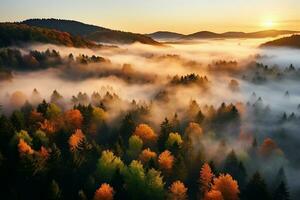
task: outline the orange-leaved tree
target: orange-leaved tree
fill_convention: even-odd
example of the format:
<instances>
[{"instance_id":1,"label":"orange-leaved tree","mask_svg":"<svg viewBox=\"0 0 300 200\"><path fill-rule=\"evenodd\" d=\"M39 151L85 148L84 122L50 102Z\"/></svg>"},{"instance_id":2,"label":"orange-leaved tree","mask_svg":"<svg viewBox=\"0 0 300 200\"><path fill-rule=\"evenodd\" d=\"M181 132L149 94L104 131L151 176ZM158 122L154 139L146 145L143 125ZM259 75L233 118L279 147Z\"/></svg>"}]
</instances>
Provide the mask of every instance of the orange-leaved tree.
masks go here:
<instances>
[{"instance_id":1,"label":"orange-leaved tree","mask_svg":"<svg viewBox=\"0 0 300 200\"><path fill-rule=\"evenodd\" d=\"M212 190L216 190L221 192L224 200L238 200L239 198L239 187L237 181L232 178L231 175L227 174L220 174L220 176L218 178L214 178L214 183L212 189Z\"/></svg>"},{"instance_id":2,"label":"orange-leaved tree","mask_svg":"<svg viewBox=\"0 0 300 200\"><path fill-rule=\"evenodd\" d=\"M200 171L200 176L199 181L200 185L200 189L202 196L206 196L204 195L211 189L212 181L212 180L214 176L210 167L209 164L205 163L202 167Z\"/></svg>"},{"instance_id":3,"label":"orange-leaved tree","mask_svg":"<svg viewBox=\"0 0 300 200\"><path fill-rule=\"evenodd\" d=\"M176 181L174 182L173 182L171 186L169 188L169 194L168 199L173 200L184 200L188 199L187 196L187 189L184 184L180 181Z\"/></svg>"},{"instance_id":4,"label":"orange-leaved tree","mask_svg":"<svg viewBox=\"0 0 300 200\"><path fill-rule=\"evenodd\" d=\"M96 191L94 195L94 200L113 200L114 191L112 187L108 184L107 183L103 183Z\"/></svg>"}]
</instances>

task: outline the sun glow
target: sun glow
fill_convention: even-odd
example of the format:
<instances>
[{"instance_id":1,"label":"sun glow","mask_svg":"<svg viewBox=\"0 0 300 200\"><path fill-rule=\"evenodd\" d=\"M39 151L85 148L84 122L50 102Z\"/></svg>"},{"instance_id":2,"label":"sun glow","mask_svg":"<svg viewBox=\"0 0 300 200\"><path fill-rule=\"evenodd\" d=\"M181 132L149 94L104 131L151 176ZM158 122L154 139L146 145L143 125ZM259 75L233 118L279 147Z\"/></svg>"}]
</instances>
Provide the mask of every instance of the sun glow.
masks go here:
<instances>
[{"instance_id":1,"label":"sun glow","mask_svg":"<svg viewBox=\"0 0 300 200\"><path fill-rule=\"evenodd\" d=\"M269 19L269 20L264 21L262 24L263 27L267 28L271 28L275 26L276 24L274 21Z\"/></svg>"}]
</instances>

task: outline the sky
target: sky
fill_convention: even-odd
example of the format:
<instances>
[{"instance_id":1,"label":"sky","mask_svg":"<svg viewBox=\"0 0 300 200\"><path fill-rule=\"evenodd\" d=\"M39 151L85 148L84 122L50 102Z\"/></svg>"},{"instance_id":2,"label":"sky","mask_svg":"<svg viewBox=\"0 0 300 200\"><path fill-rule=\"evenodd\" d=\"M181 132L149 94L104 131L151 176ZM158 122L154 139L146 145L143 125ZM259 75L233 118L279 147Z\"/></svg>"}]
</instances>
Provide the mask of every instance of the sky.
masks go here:
<instances>
[{"instance_id":1,"label":"sky","mask_svg":"<svg viewBox=\"0 0 300 200\"><path fill-rule=\"evenodd\" d=\"M242 0L0 0L0 21L5 22L20 21L31 18L49 18L72 19L91 24L119 30L143 33L149 33L157 31L173 31L187 34L205 30L218 32L235 31L244 31L248 32L269 29L281 29L300 30L300 0L252 0L248 1Z\"/></svg>"}]
</instances>

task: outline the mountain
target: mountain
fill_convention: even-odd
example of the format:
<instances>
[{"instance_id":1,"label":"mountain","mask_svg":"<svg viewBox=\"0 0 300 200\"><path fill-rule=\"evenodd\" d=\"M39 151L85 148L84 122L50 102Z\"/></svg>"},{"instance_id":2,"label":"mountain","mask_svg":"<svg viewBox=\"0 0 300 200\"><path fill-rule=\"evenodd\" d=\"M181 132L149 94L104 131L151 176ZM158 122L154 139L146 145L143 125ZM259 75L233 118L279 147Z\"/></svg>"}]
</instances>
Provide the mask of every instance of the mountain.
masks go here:
<instances>
[{"instance_id":1,"label":"mountain","mask_svg":"<svg viewBox=\"0 0 300 200\"><path fill-rule=\"evenodd\" d=\"M0 23L0 47L5 47L13 45L21 45L27 43L31 43L35 42L42 43L48 43L52 44L68 46L73 47L91 48L102 47L79 36L73 36L66 32L62 32L57 30L37 27L33 27L25 24L13 23Z\"/></svg>"},{"instance_id":2,"label":"mountain","mask_svg":"<svg viewBox=\"0 0 300 200\"><path fill-rule=\"evenodd\" d=\"M262 44L261 47L283 47L296 48L300 48L300 35L293 35L289 37L286 37L275 40Z\"/></svg>"},{"instance_id":3,"label":"mountain","mask_svg":"<svg viewBox=\"0 0 300 200\"><path fill-rule=\"evenodd\" d=\"M192 34L187 35L184 37L182 38L185 39L196 39L211 38L219 38L220 36L220 34L212 32L206 31L199 31L201 32L197 32Z\"/></svg>"},{"instance_id":4,"label":"mountain","mask_svg":"<svg viewBox=\"0 0 300 200\"><path fill-rule=\"evenodd\" d=\"M157 32L156 32L148 34L148 36L154 39L179 39L185 36L186 35L178 33L174 32L164 31L159 31Z\"/></svg>"},{"instance_id":5,"label":"mountain","mask_svg":"<svg viewBox=\"0 0 300 200\"><path fill-rule=\"evenodd\" d=\"M292 34L296 33L300 33L300 31L279 30L267 30L263 31L253 32L248 33L242 32L234 32L216 33L208 31L202 31L186 35L170 32L163 32L161 31L153 33L147 35L155 39L207 39L216 39L237 38L259 38L272 37L276 37L282 35Z\"/></svg>"},{"instance_id":6,"label":"mountain","mask_svg":"<svg viewBox=\"0 0 300 200\"><path fill-rule=\"evenodd\" d=\"M71 20L49 19L29 19L20 23L26 24L32 26L47 28L55 29L60 31L67 32L73 35L77 36L81 36L86 39L101 43L122 43L128 44L138 42L145 44L154 45L161 45L160 43L149 37L145 35L128 32L124 32L110 29L98 26L92 25L87 24L76 21Z\"/></svg>"}]
</instances>

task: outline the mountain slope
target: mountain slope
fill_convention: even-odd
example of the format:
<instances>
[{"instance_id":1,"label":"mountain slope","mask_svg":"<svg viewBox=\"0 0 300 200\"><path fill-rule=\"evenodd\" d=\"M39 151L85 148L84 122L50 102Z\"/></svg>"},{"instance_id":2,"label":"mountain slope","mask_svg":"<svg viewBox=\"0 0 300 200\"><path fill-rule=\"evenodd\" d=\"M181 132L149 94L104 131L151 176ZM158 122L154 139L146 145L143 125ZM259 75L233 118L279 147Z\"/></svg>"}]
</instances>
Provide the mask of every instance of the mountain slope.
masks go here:
<instances>
[{"instance_id":1,"label":"mountain slope","mask_svg":"<svg viewBox=\"0 0 300 200\"><path fill-rule=\"evenodd\" d=\"M296 48L300 48L300 35L293 35L289 37L286 37L275 40L262 44L261 47L285 47Z\"/></svg>"},{"instance_id":2,"label":"mountain slope","mask_svg":"<svg viewBox=\"0 0 300 200\"><path fill-rule=\"evenodd\" d=\"M181 38L185 36L184 34L176 33L177 32L162 31L158 31L153 33L147 34L147 35L152 38L155 39L177 39Z\"/></svg>"},{"instance_id":3,"label":"mountain slope","mask_svg":"<svg viewBox=\"0 0 300 200\"><path fill-rule=\"evenodd\" d=\"M68 46L73 47L83 47L83 48L87 47L89 48L98 47L102 46L86 40L79 36L73 36L67 32L63 32L51 29L42 28L29 26L24 24L12 23L0 23L0 47L5 47L13 45L21 45L25 43L30 43L34 42L45 43Z\"/></svg>"},{"instance_id":4,"label":"mountain slope","mask_svg":"<svg viewBox=\"0 0 300 200\"><path fill-rule=\"evenodd\" d=\"M157 32L150 34L148 34L150 37L159 39L163 38L176 39L216 39L237 38L259 38L272 37L276 37L282 35L292 34L296 33L300 33L300 31L279 30L267 30L263 31L260 31L247 33L243 32L234 32L216 33L208 31L202 31L186 35L170 32Z\"/></svg>"},{"instance_id":5,"label":"mountain slope","mask_svg":"<svg viewBox=\"0 0 300 200\"><path fill-rule=\"evenodd\" d=\"M61 31L67 32L74 35L78 35L90 40L101 43L126 43L126 44L130 43L139 42L144 44L155 45L161 45L160 43L145 35L128 32L117 31L93 25L85 24L80 22L68 20L48 19L31 19L21 22L23 23L32 26L55 29Z\"/></svg>"}]
</instances>

